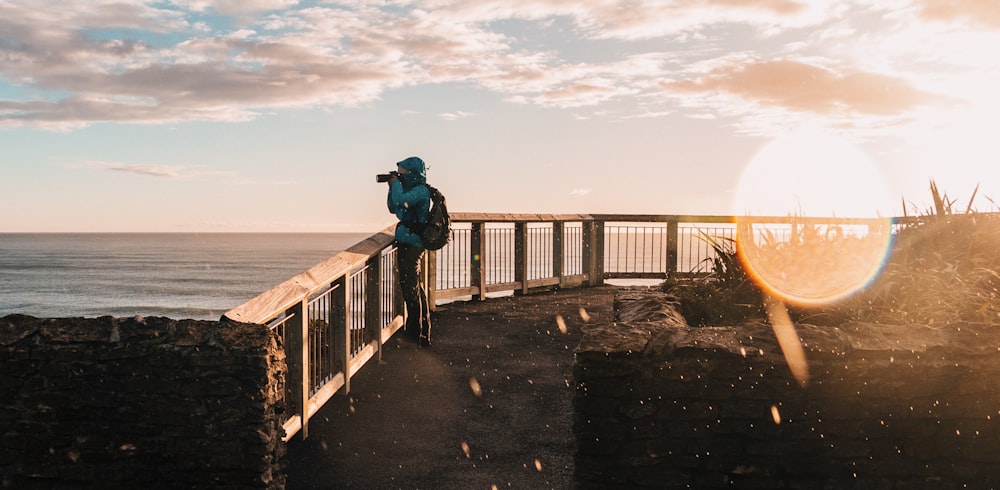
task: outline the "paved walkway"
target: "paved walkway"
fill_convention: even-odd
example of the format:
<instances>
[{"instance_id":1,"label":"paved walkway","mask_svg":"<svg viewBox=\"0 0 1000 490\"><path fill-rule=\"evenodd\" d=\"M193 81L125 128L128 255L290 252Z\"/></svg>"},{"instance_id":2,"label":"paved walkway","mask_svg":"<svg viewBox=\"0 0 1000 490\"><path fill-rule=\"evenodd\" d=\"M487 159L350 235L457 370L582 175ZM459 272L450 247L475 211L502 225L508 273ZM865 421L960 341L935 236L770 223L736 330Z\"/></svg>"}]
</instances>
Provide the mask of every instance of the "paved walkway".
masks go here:
<instances>
[{"instance_id":1,"label":"paved walkway","mask_svg":"<svg viewBox=\"0 0 1000 490\"><path fill-rule=\"evenodd\" d=\"M573 488L575 442L572 430L573 352L580 339L586 316L590 323L611 322L614 285L489 299L484 302L458 302L440 306L434 315L433 346L422 349L398 335L385 344L382 363L370 362L352 379L350 396L336 395L310 422L308 440L296 436L288 445L287 489L426 489L449 488L478 489L560 489ZM563 317L566 333L561 331L556 315Z\"/></svg>"}]
</instances>

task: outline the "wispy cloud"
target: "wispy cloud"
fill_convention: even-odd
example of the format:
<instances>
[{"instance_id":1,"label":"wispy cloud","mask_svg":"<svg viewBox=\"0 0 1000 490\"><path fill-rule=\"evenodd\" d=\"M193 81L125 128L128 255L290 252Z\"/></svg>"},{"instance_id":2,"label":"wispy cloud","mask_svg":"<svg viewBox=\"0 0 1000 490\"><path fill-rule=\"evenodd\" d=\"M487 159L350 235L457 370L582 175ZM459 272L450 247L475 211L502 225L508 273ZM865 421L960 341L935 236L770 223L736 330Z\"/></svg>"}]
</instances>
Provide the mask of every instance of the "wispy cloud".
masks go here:
<instances>
[{"instance_id":1,"label":"wispy cloud","mask_svg":"<svg viewBox=\"0 0 1000 490\"><path fill-rule=\"evenodd\" d=\"M285 181L273 181L251 180L241 176L232 171L206 170L194 167L171 165L139 164L132 163L101 161L88 161L77 164L66 164L66 168L81 168L115 172L147 177L173 179L221 179L234 185L243 185L256 184L285 185Z\"/></svg>"},{"instance_id":2,"label":"wispy cloud","mask_svg":"<svg viewBox=\"0 0 1000 490\"><path fill-rule=\"evenodd\" d=\"M573 196L585 196L591 193L592 193L592 189L588 188L579 188L571 190L569 194Z\"/></svg>"},{"instance_id":3,"label":"wispy cloud","mask_svg":"<svg viewBox=\"0 0 1000 490\"><path fill-rule=\"evenodd\" d=\"M101 169L131 174L162 178L178 178L182 176L183 167L160 165L132 164L113 162L88 162L84 164L85 167Z\"/></svg>"},{"instance_id":4,"label":"wispy cloud","mask_svg":"<svg viewBox=\"0 0 1000 490\"><path fill-rule=\"evenodd\" d=\"M439 113L439 117L447 121L453 121L468 118L474 116L474 113L462 111L456 111L454 112Z\"/></svg>"}]
</instances>

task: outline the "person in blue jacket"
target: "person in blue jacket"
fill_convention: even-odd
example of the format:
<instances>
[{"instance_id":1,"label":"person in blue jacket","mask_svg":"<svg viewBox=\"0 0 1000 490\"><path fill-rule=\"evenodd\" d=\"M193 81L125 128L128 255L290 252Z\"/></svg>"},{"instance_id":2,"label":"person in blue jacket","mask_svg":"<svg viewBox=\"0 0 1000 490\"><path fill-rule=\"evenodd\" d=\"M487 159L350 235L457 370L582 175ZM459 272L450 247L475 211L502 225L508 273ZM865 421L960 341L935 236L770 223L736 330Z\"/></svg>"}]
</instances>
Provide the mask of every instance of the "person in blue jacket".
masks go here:
<instances>
[{"instance_id":1,"label":"person in blue jacket","mask_svg":"<svg viewBox=\"0 0 1000 490\"><path fill-rule=\"evenodd\" d=\"M397 175L390 177L387 203L389 212L395 214L399 221L395 229L395 236L400 287L406 306L405 334L415 340L422 346L430 346L430 309L427 295L422 283L420 262L425 250L418 231L426 221L430 206L430 192L426 185L426 166L422 159L415 157L409 157L397 163Z\"/></svg>"}]
</instances>

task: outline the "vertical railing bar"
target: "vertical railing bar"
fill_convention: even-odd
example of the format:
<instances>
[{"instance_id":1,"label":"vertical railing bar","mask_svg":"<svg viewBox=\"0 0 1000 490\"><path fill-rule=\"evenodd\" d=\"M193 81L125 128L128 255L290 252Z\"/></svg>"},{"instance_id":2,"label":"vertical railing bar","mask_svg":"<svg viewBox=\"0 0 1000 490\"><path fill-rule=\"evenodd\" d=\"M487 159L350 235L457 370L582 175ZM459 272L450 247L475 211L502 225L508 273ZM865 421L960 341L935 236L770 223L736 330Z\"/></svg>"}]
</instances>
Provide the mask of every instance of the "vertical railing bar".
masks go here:
<instances>
[{"instance_id":1,"label":"vertical railing bar","mask_svg":"<svg viewBox=\"0 0 1000 490\"><path fill-rule=\"evenodd\" d=\"M636 230L633 236L633 242L632 246L633 250L633 260L632 271L635 272L639 271L639 248L640 232L641 228L637 226L635 229Z\"/></svg>"},{"instance_id":2,"label":"vertical railing bar","mask_svg":"<svg viewBox=\"0 0 1000 490\"><path fill-rule=\"evenodd\" d=\"M643 229L643 240L641 249L642 251L642 272L644 273L654 271L650 264L652 264L646 259L650 256L651 249L648 249L650 237L653 232L653 228L646 226Z\"/></svg>"},{"instance_id":3,"label":"vertical railing bar","mask_svg":"<svg viewBox=\"0 0 1000 490\"><path fill-rule=\"evenodd\" d=\"M678 250L678 220L672 220L667 223L666 258L667 267L666 271L668 275L674 275L678 270L679 255Z\"/></svg>"},{"instance_id":4,"label":"vertical railing bar","mask_svg":"<svg viewBox=\"0 0 1000 490\"><path fill-rule=\"evenodd\" d=\"M514 257L513 261L515 266L514 275L514 282L520 282L520 294L528 294L528 255L527 251L528 241L528 228L525 222L520 221L515 223L514 234L513 239Z\"/></svg>"},{"instance_id":5,"label":"vertical railing bar","mask_svg":"<svg viewBox=\"0 0 1000 490\"><path fill-rule=\"evenodd\" d=\"M619 230L619 227L609 227L609 233L611 233L608 238L608 248L609 246L608 254L614 253L614 272L620 272L620 266L619 262L620 256L619 250L621 245L620 242L621 238ZM612 260L608 260L609 266L612 264ZM614 238L614 243L612 243L612 235ZM607 258L611 259L610 254Z\"/></svg>"},{"instance_id":6,"label":"vertical railing bar","mask_svg":"<svg viewBox=\"0 0 1000 490\"><path fill-rule=\"evenodd\" d=\"M631 226L626 226L624 236L624 264L622 268L623 272L630 272L630 259L629 255L631 244L630 238Z\"/></svg>"},{"instance_id":7,"label":"vertical railing bar","mask_svg":"<svg viewBox=\"0 0 1000 490\"><path fill-rule=\"evenodd\" d=\"M337 280L335 292L331 292L335 307L330 309L333 313L331 317L336 326L333 331L335 336L331 343L331 347L339 364L344 379L343 394L349 394L350 388L350 361L351 355L350 350L350 307L351 297L349 283L349 275L344 275Z\"/></svg>"},{"instance_id":8,"label":"vertical railing bar","mask_svg":"<svg viewBox=\"0 0 1000 490\"><path fill-rule=\"evenodd\" d=\"M626 234L626 249L625 272L634 272L635 268L634 255L634 249L635 243L634 234L635 226L628 226Z\"/></svg>"}]
</instances>

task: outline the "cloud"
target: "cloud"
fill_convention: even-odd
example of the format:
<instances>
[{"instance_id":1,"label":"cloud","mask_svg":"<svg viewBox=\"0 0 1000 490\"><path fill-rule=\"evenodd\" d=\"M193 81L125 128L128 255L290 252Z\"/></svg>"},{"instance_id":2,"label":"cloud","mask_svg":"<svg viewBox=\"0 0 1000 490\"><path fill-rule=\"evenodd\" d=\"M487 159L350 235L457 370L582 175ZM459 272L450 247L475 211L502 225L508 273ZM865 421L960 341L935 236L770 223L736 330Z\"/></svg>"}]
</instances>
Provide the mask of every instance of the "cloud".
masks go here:
<instances>
[{"instance_id":1,"label":"cloud","mask_svg":"<svg viewBox=\"0 0 1000 490\"><path fill-rule=\"evenodd\" d=\"M77 164L67 164L67 168L84 168L110 171L148 177L172 179L188 179L199 178L218 179L233 185L288 185L287 181L265 180L252 180L241 176L237 173L232 171L204 170L182 166L170 165L137 164L118 162L96 161L90 161Z\"/></svg>"},{"instance_id":2,"label":"cloud","mask_svg":"<svg viewBox=\"0 0 1000 490\"><path fill-rule=\"evenodd\" d=\"M439 117L447 121L453 121L470 117L474 116L474 113L467 112L461 111L454 111L456 112L440 113Z\"/></svg>"},{"instance_id":3,"label":"cloud","mask_svg":"<svg viewBox=\"0 0 1000 490\"><path fill-rule=\"evenodd\" d=\"M554 108L595 108L577 117L668 113L688 103L693 113L708 115L713 91L775 107L820 113L898 114L930 99L928 92L907 80L908 71L898 68L877 73L863 67L863 56L841 61L836 69L783 57L791 52L820 51L834 41L822 37L851 14L877 16L879 6L833 0L704 0L697 2L641 1L625 7L606 0L403 0L392 2L301 3L294 0L141 0L56 3L41 9L37 1L14 0L0 3L0 81L31 96L0 98L0 127L25 126L69 130L100 122L156 124L190 121L246 121L289 107L352 107L379 100L386 91L413 85L459 83L493 92L508 101ZM975 18L992 24L1000 15L992 2L916 0L925 19L957 21ZM734 49L745 49L745 62L692 76L689 67ZM923 59L942 60L945 49L929 44ZM618 101L633 105L628 110L606 110ZM876 46L884 34L876 31L866 42ZM910 52L892 61L913 63ZM457 111L441 116L452 119L468 116ZM785 33L797 42L775 42ZM858 27L838 25L842 34Z\"/></svg>"},{"instance_id":4,"label":"cloud","mask_svg":"<svg viewBox=\"0 0 1000 490\"><path fill-rule=\"evenodd\" d=\"M1000 29L1000 3L995 0L917 0L917 4L923 17L930 20L951 22L956 21L964 22L977 26L992 29Z\"/></svg>"},{"instance_id":5,"label":"cloud","mask_svg":"<svg viewBox=\"0 0 1000 490\"><path fill-rule=\"evenodd\" d=\"M851 72L841 73L815 65L791 60L781 60L750 63L719 68L698 79L662 83L667 91L685 94L710 94L722 92L737 96L745 100L786 109L830 115L853 113L872 115L898 115L921 105L941 101L940 97L916 89L900 79L873 73Z\"/></svg>"},{"instance_id":6,"label":"cloud","mask_svg":"<svg viewBox=\"0 0 1000 490\"><path fill-rule=\"evenodd\" d=\"M87 162L85 166L93 168L105 169L111 171L162 178L177 178L182 176L182 167L162 165L129 164L114 162Z\"/></svg>"},{"instance_id":7,"label":"cloud","mask_svg":"<svg viewBox=\"0 0 1000 490\"><path fill-rule=\"evenodd\" d=\"M588 188L577 188L579 189L575 189L571 190L569 194L573 196L584 196L588 195L592 193L592 189Z\"/></svg>"},{"instance_id":8,"label":"cloud","mask_svg":"<svg viewBox=\"0 0 1000 490\"><path fill-rule=\"evenodd\" d=\"M257 13L261 12L278 10L296 5L299 0L170 0L173 5L197 12L214 12L225 15Z\"/></svg>"}]
</instances>

